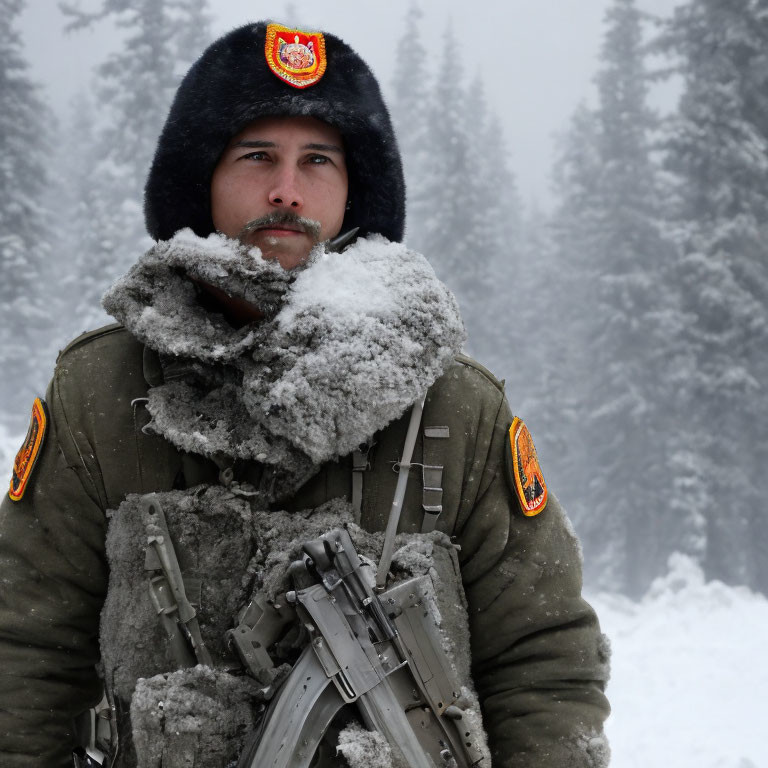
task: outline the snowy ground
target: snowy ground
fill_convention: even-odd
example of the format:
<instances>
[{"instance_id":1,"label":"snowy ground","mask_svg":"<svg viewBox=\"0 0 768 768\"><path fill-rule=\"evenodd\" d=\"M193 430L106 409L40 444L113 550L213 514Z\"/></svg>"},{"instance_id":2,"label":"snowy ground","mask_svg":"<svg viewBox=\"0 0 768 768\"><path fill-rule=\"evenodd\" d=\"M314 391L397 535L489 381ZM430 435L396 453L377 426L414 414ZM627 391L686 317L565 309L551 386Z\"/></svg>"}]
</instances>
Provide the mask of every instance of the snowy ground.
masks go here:
<instances>
[{"instance_id":1,"label":"snowy ground","mask_svg":"<svg viewBox=\"0 0 768 768\"><path fill-rule=\"evenodd\" d=\"M613 750L612 768L768 768L768 599L739 587L728 587L718 582L705 583L699 568L684 556L673 557L669 575L657 581L639 604L617 595L593 595L588 598L600 615L604 631L611 637L613 648L613 673L608 693L614 710L607 727Z\"/></svg>"},{"instance_id":2,"label":"snowy ground","mask_svg":"<svg viewBox=\"0 0 768 768\"><path fill-rule=\"evenodd\" d=\"M611 638L613 650L612 678L608 691L614 711L607 725L613 753L612 768L768 768L768 599L739 587L728 587L718 582L705 583L700 570L692 561L680 556L673 558L669 575L657 581L639 604L619 595L601 594L587 596L598 612L604 630ZM13 458L23 436L9 436L0 432L0 470L3 486L8 482Z\"/></svg>"}]
</instances>

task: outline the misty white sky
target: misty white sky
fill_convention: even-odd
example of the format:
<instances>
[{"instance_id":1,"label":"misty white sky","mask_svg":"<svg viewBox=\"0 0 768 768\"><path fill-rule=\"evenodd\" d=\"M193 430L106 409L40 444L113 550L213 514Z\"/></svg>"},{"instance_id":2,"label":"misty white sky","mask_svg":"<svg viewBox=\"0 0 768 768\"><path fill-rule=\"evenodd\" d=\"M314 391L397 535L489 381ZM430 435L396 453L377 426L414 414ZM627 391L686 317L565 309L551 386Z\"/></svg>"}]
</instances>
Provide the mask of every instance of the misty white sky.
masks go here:
<instances>
[{"instance_id":1,"label":"misty white sky","mask_svg":"<svg viewBox=\"0 0 768 768\"><path fill-rule=\"evenodd\" d=\"M421 0L424 16L419 34L438 64L445 25L451 21L461 46L460 54L469 77L483 71L489 105L500 115L523 200L549 206L551 199L549 176L554 141L580 100L593 98L593 81L602 34L602 19L610 0L500 0L470 4L462 0ZM290 2L244 2L240 0L212 0L215 34L250 21L267 18L332 32L346 40L369 62L387 93L392 75L397 42L403 33L408 2L401 0L384 4L362 0L294 0ZM30 0L23 29L34 76L44 86L55 112L64 115L73 95L90 84L92 70L120 40L116 31L102 24L96 32L63 33L64 21L54 0ZM669 15L677 3L673 0L638 0L639 7L658 15ZM664 109L675 100L669 88L654 95L654 102ZM80 8L91 11L101 6L102 0L80 0Z\"/></svg>"}]
</instances>

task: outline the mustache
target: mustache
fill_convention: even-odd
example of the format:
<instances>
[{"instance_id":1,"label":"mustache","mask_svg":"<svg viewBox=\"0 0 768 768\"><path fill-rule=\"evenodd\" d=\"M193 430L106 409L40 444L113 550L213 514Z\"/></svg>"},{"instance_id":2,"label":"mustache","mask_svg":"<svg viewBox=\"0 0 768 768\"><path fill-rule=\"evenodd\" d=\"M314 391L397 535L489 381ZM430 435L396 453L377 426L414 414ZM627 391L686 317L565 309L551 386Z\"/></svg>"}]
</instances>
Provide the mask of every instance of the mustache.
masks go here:
<instances>
[{"instance_id":1,"label":"mustache","mask_svg":"<svg viewBox=\"0 0 768 768\"><path fill-rule=\"evenodd\" d=\"M314 243L319 243L321 226L320 222L293 213L289 211L277 211L249 221L245 224L238 234L238 238L241 242L245 242L248 235L260 229L282 225L290 226L310 235Z\"/></svg>"}]
</instances>

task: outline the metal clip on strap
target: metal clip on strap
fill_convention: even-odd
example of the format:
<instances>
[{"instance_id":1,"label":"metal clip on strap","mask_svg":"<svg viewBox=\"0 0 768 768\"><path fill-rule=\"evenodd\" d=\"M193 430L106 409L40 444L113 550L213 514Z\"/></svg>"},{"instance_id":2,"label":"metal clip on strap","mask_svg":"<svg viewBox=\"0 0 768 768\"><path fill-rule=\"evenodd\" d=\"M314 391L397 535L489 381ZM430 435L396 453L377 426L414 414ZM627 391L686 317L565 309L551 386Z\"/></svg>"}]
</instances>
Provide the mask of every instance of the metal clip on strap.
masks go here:
<instances>
[{"instance_id":1,"label":"metal clip on strap","mask_svg":"<svg viewBox=\"0 0 768 768\"><path fill-rule=\"evenodd\" d=\"M422 533L428 533L434 530L439 516L442 512L443 482L443 474L444 466L441 462L444 454L443 450L450 435L448 426L429 426L424 428L424 445L423 449L424 461L422 474L423 486L422 505L424 512L421 530Z\"/></svg>"},{"instance_id":2,"label":"metal clip on strap","mask_svg":"<svg viewBox=\"0 0 768 768\"><path fill-rule=\"evenodd\" d=\"M443 493L442 484L443 466L424 464L422 468L423 489L422 502L424 513L421 530L422 533L428 533L434 530L438 518L442 511L442 497Z\"/></svg>"},{"instance_id":3,"label":"metal clip on strap","mask_svg":"<svg viewBox=\"0 0 768 768\"><path fill-rule=\"evenodd\" d=\"M353 468L352 475L352 505L355 517L355 522L359 524L361 519L363 484L363 473L369 468L368 457L370 450L370 445L365 453L361 449L356 449L352 455Z\"/></svg>"}]
</instances>

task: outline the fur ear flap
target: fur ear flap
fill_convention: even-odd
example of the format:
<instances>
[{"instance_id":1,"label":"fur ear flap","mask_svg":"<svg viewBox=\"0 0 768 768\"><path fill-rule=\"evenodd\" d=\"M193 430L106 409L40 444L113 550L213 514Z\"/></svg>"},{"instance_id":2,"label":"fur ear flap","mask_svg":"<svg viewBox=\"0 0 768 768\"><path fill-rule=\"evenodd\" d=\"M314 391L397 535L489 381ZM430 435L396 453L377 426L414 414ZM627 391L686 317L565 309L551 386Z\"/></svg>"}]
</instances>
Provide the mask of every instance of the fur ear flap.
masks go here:
<instances>
[{"instance_id":1,"label":"fur ear flap","mask_svg":"<svg viewBox=\"0 0 768 768\"><path fill-rule=\"evenodd\" d=\"M361 237L375 232L393 241L403 240L405 216L405 186L400 155L389 115L376 79L366 63L342 39L324 33L326 71L316 83L302 88L295 87L271 71L265 48L268 24L263 22L237 28L212 44L189 71L179 88L158 143L145 190L145 217L148 233L157 240L167 240L185 226L204 237L214 231L210 208L210 181L214 169L229 140L252 121L265 116L313 116L338 128L345 142L352 204L345 217L342 232L359 226Z\"/></svg>"}]
</instances>

